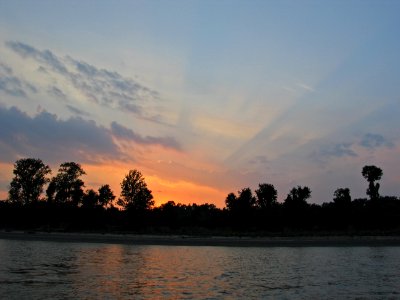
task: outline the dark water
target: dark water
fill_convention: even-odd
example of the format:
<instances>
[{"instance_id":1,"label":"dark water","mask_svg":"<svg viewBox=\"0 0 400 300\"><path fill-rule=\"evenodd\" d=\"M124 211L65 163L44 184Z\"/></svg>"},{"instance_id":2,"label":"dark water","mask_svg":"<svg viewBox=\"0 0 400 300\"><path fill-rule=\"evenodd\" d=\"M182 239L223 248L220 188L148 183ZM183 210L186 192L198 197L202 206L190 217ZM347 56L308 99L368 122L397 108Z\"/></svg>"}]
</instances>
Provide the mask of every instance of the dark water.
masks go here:
<instances>
[{"instance_id":1,"label":"dark water","mask_svg":"<svg viewBox=\"0 0 400 300\"><path fill-rule=\"evenodd\" d=\"M143 246L100 244L68 243L0 240L0 299L231 299L292 298L305 299L309 298L316 299L370 298L376 299L400 298L400 247L310 247L288 248L193 247L181 246Z\"/></svg>"}]
</instances>

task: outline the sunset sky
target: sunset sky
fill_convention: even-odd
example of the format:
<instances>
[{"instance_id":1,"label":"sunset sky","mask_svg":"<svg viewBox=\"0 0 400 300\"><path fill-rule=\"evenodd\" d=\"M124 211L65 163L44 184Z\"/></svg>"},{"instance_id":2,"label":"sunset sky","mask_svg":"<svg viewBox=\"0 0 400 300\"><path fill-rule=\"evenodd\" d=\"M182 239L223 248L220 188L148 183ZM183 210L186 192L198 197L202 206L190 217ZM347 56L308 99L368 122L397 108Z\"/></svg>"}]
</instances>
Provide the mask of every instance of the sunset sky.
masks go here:
<instances>
[{"instance_id":1,"label":"sunset sky","mask_svg":"<svg viewBox=\"0 0 400 300\"><path fill-rule=\"evenodd\" d=\"M223 208L226 195L245 187L256 188L259 183L273 183L278 191L278 197L281 202L293 186L308 185L312 191L311 203L331 202L334 189L349 186L353 198L364 197L367 184L360 174L363 165L374 164L382 168L381 194L400 196L400 1L234 1L122 1L16 1L0 0L0 199L6 199L14 162L23 157L39 158L51 166L54 176L61 162L70 161L81 163L87 174L83 178L88 189L109 183L118 197L119 184L130 169L140 169L153 193L157 205L170 200L182 203L213 203Z\"/></svg>"}]
</instances>

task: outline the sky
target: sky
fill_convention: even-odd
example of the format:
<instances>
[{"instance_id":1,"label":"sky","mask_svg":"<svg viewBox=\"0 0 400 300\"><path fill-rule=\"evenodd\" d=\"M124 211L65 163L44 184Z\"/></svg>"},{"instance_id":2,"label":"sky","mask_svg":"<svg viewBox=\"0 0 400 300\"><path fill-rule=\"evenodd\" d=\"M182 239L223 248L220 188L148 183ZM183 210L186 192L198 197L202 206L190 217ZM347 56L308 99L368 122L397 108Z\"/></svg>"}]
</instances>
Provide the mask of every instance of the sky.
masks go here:
<instances>
[{"instance_id":1,"label":"sky","mask_svg":"<svg viewBox=\"0 0 400 300\"><path fill-rule=\"evenodd\" d=\"M277 188L279 201L283 201L292 187L308 185L312 192L311 203L330 202L337 188L349 187L353 198L366 197L367 181L360 175L363 165L375 165L383 169L380 194L400 196L400 32L400 1L272 1L266 0L172 1L48 1L0 0L0 199L6 199L14 162L19 159L29 157L39 158L50 165L55 175L60 164L67 161L79 162L87 173L83 178L88 189L109 183L118 197L122 179L132 168L141 171L158 205L170 200L180 203L212 203L222 208L227 194L248 187L256 189L260 183L271 183Z\"/></svg>"}]
</instances>

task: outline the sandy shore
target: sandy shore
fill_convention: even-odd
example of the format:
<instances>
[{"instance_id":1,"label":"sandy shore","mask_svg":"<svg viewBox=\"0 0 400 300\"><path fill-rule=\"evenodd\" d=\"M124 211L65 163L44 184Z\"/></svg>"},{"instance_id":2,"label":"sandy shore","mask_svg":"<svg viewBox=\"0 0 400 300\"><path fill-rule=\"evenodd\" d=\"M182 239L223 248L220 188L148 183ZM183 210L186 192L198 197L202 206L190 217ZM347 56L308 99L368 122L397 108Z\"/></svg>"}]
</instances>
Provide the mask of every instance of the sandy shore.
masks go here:
<instances>
[{"instance_id":1,"label":"sandy shore","mask_svg":"<svg viewBox=\"0 0 400 300\"><path fill-rule=\"evenodd\" d=\"M175 235L149 235L98 233L72 233L22 232L6 232L4 231L0 233L0 239L61 242L84 243L98 243L119 244L142 245L200 246L221 246L244 247L320 247L327 246L331 247L354 246L400 246L400 236L335 236L299 237L234 237L212 236L208 237Z\"/></svg>"}]
</instances>

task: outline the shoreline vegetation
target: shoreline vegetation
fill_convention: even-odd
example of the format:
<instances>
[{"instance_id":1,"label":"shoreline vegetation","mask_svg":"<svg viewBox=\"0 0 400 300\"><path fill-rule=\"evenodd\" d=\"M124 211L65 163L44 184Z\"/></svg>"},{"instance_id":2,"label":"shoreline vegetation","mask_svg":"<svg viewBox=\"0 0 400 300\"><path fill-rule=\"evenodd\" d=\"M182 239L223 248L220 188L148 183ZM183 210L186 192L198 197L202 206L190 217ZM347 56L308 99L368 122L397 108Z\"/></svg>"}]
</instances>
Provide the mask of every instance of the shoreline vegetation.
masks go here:
<instances>
[{"instance_id":1,"label":"shoreline vegetation","mask_svg":"<svg viewBox=\"0 0 400 300\"><path fill-rule=\"evenodd\" d=\"M36 238L73 237L85 233L85 239L91 240L94 234L121 242L128 235L138 243L150 243L154 240L166 244L176 243L223 244L237 243L255 245L280 244L289 239L288 244L307 244L308 239L317 244L336 243L343 244L361 241L366 244L378 241L386 241L397 245L400 238L400 199L395 196L381 196L379 192L382 170L374 165L364 166L361 173L368 183L367 198L352 199L349 188L339 188L335 190L332 203L311 204L306 201L311 198L312 190L306 186L298 186L291 189L283 203L277 201L278 192L271 183L260 183L254 192L249 188L244 188L235 193L229 193L225 200L226 206L221 209L212 204L182 204L169 201L155 207L152 192L148 188L143 175L137 170L130 170L121 183L121 194L117 200L109 185L104 184L96 191L92 189L84 190L85 184L81 178L85 173L80 164L73 162L66 162L61 164L57 174L49 179L52 170L39 159L29 158L17 160L14 166L14 177L10 184L8 200L0 201L0 224L1 238L6 237ZM21 234L27 232L32 234Z\"/></svg>"}]
</instances>

